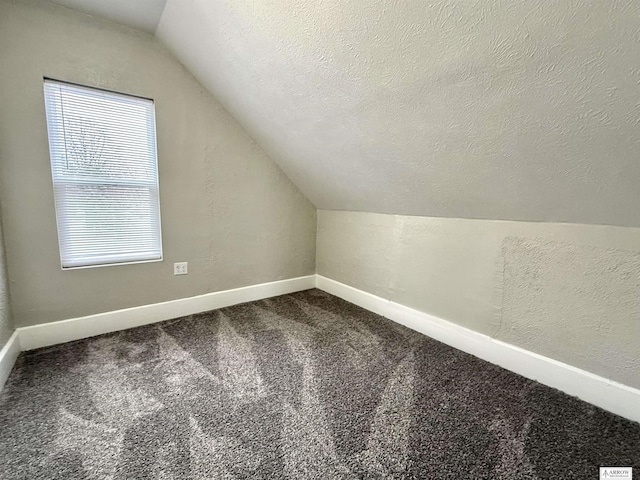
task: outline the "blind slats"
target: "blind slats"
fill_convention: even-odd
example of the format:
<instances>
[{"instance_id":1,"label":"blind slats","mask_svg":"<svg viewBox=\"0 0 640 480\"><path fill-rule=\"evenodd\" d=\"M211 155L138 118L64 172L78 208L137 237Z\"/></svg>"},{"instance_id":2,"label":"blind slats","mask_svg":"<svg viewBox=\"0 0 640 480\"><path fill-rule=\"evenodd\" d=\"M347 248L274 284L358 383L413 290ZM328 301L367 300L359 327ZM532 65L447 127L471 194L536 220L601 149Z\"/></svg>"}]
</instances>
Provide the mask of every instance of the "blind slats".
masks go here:
<instances>
[{"instance_id":1,"label":"blind slats","mask_svg":"<svg viewBox=\"0 0 640 480\"><path fill-rule=\"evenodd\" d=\"M45 79L44 90L61 261L63 268L157 260L162 258L154 104L149 100Z\"/></svg>"}]
</instances>

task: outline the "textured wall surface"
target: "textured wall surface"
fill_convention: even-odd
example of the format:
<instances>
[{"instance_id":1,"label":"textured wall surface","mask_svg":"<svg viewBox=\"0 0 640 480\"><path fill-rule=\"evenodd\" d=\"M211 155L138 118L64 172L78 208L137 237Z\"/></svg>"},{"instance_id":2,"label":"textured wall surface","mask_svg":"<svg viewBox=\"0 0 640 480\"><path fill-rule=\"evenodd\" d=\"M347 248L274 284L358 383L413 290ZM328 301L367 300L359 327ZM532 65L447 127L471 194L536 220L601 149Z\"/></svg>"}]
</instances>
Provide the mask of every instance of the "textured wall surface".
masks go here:
<instances>
[{"instance_id":1,"label":"textured wall surface","mask_svg":"<svg viewBox=\"0 0 640 480\"><path fill-rule=\"evenodd\" d=\"M521 220L640 226L640 105L639 98L640 2L633 0L590 1L558 0L383 1L377 0L279 0L265 3L251 0L168 0L156 33L268 152L318 208L446 217Z\"/></svg>"},{"instance_id":2,"label":"textured wall surface","mask_svg":"<svg viewBox=\"0 0 640 480\"><path fill-rule=\"evenodd\" d=\"M5 250L2 232L2 220L0 217L0 350L13 333L13 326L8 282L6 268Z\"/></svg>"},{"instance_id":3,"label":"textured wall surface","mask_svg":"<svg viewBox=\"0 0 640 480\"><path fill-rule=\"evenodd\" d=\"M382 297L437 316L490 336L640 389L640 229L589 225L435 218L318 210L317 273Z\"/></svg>"},{"instance_id":4,"label":"textured wall surface","mask_svg":"<svg viewBox=\"0 0 640 480\"><path fill-rule=\"evenodd\" d=\"M0 194L2 199L8 267L15 325L22 326L173 299L314 273L315 260L315 209L252 139L159 42L149 35L44 2L0 0ZM156 109L164 262L63 271L60 267L43 97L43 76L96 86L156 99ZM189 276L173 276L173 262L189 261Z\"/></svg>"},{"instance_id":5,"label":"textured wall surface","mask_svg":"<svg viewBox=\"0 0 640 480\"><path fill-rule=\"evenodd\" d=\"M627 383L635 381L636 386L640 386L640 252L573 244L549 240L508 237L503 244L504 269L503 286L503 322L497 336L510 343L525 343L546 356L569 363L577 363L589 371L607 371L610 365L615 365L617 375Z\"/></svg>"}]
</instances>

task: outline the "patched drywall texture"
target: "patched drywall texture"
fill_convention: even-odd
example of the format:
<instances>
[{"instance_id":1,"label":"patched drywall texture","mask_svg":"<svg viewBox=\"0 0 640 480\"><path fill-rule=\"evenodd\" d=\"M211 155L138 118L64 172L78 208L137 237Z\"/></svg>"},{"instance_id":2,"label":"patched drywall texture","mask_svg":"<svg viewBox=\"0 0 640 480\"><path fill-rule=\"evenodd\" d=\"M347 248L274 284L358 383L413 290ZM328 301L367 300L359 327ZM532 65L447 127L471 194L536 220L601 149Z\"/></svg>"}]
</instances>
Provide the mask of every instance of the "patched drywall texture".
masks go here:
<instances>
[{"instance_id":1,"label":"patched drywall texture","mask_svg":"<svg viewBox=\"0 0 640 480\"><path fill-rule=\"evenodd\" d=\"M23 326L186 297L243 286L312 274L315 266L315 208L236 121L206 91L157 40L147 34L88 16L47 2L0 0L0 194L2 201L9 275L15 326ZM43 96L43 76L149 97L155 99L164 262L62 271L60 267ZM189 275L173 276L173 262L189 261Z\"/></svg>"},{"instance_id":2,"label":"patched drywall texture","mask_svg":"<svg viewBox=\"0 0 640 480\"><path fill-rule=\"evenodd\" d=\"M640 226L640 103L638 97L640 78L640 3L636 0L586 1L552 0L484 0L480 1L280 0L259 3L251 0L190 1L168 0L156 33L281 166L318 208L460 218L478 218Z\"/></svg>"},{"instance_id":3,"label":"patched drywall texture","mask_svg":"<svg viewBox=\"0 0 640 480\"><path fill-rule=\"evenodd\" d=\"M551 240L509 237L504 240L502 253L504 260L502 324L496 336L510 343L529 345L531 349L546 356L571 364L579 363L587 371L606 371L610 365L615 365L618 378L625 383L640 382L640 252L573 244Z\"/></svg>"},{"instance_id":4,"label":"patched drywall texture","mask_svg":"<svg viewBox=\"0 0 640 480\"><path fill-rule=\"evenodd\" d=\"M437 218L318 210L317 273L382 297L450 321L479 332L622 383L640 388L640 229L608 226Z\"/></svg>"},{"instance_id":5,"label":"patched drywall texture","mask_svg":"<svg viewBox=\"0 0 640 480\"><path fill-rule=\"evenodd\" d=\"M12 317L9 290L6 267L5 251L2 230L2 219L0 214L0 351L14 331Z\"/></svg>"}]
</instances>

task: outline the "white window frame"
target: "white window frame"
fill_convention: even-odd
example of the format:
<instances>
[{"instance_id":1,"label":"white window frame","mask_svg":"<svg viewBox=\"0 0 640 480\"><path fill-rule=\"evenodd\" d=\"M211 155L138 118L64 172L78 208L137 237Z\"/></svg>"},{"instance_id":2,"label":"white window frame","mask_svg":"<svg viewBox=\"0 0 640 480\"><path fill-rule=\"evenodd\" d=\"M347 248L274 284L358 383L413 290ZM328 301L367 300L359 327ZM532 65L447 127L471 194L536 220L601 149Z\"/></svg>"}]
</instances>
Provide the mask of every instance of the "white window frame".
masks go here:
<instances>
[{"instance_id":1,"label":"white window frame","mask_svg":"<svg viewBox=\"0 0 640 480\"><path fill-rule=\"evenodd\" d=\"M157 150L157 142L155 116L155 105L152 99L53 79L45 77L44 82L46 111L50 153L50 159L55 205L61 269L68 270L91 268L108 266L158 262L163 261L163 254ZM64 115L60 115L56 102L47 91L48 86L59 86L73 89L76 93L84 91L94 97L101 95L111 99L120 98L128 101L144 103L150 110L147 137L149 148L148 160L152 166L149 177L142 180L100 176L82 175L76 176L60 173L62 158L67 158L67 141L65 137L62 147L59 138L66 136ZM98 254L84 260L70 260L74 247L77 251L82 248L80 244L73 245L70 232L74 224L64 218L68 215L61 191L69 186L145 187L149 192L149 203L151 227L150 236L146 241L153 243L153 251L146 252ZM56 144L54 138L58 139ZM128 233L138 233L133 231Z\"/></svg>"}]
</instances>

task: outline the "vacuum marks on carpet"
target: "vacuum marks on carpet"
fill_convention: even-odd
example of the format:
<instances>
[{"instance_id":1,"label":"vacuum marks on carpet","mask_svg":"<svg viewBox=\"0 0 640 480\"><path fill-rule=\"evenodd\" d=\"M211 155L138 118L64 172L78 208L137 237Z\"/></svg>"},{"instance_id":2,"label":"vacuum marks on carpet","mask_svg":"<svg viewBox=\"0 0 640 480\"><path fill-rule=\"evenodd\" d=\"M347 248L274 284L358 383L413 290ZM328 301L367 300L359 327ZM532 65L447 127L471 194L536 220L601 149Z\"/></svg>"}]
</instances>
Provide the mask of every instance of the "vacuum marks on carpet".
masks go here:
<instances>
[{"instance_id":1,"label":"vacuum marks on carpet","mask_svg":"<svg viewBox=\"0 0 640 480\"><path fill-rule=\"evenodd\" d=\"M0 477L4 479L362 479L578 479L597 478L598 465L640 465L640 426L442 344L318 290L310 290L21 354L0 399Z\"/></svg>"}]
</instances>

